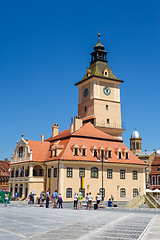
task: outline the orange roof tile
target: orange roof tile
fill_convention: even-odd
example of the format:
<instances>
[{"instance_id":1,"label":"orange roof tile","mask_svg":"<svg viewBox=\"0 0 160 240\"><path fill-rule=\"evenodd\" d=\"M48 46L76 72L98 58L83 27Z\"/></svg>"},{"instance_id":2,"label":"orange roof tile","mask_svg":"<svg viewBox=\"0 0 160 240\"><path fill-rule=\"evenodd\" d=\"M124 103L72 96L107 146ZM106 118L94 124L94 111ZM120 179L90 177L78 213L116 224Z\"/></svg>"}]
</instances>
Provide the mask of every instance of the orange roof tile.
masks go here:
<instances>
[{"instance_id":1,"label":"orange roof tile","mask_svg":"<svg viewBox=\"0 0 160 240\"><path fill-rule=\"evenodd\" d=\"M30 151L32 148L32 161L44 161L47 157L50 147L50 143L48 142L44 142L38 141L28 140L28 146L30 147Z\"/></svg>"},{"instance_id":2,"label":"orange roof tile","mask_svg":"<svg viewBox=\"0 0 160 240\"><path fill-rule=\"evenodd\" d=\"M5 176L9 176L9 172L8 171L10 167L10 166L9 162L0 160L0 175Z\"/></svg>"},{"instance_id":3,"label":"orange roof tile","mask_svg":"<svg viewBox=\"0 0 160 240\"><path fill-rule=\"evenodd\" d=\"M47 139L45 139L45 141L49 141L50 142L60 139L70 136L70 129L66 129L68 130L65 130L61 132L57 135L55 137L51 137Z\"/></svg>"},{"instance_id":4,"label":"orange roof tile","mask_svg":"<svg viewBox=\"0 0 160 240\"><path fill-rule=\"evenodd\" d=\"M112 136L97 129L89 122L90 123L87 123L82 127L76 131L71 134L73 136L79 136L91 138L101 139L108 140L112 140L120 142L122 142L122 140L120 140Z\"/></svg>"},{"instance_id":5,"label":"orange roof tile","mask_svg":"<svg viewBox=\"0 0 160 240\"><path fill-rule=\"evenodd\" d=\"M62 159L60 160L85 161L97 162L97 158L93 157L91 149L95 146L99 149L103 146L106 149L111 148L112 150L112 158L108 158L108 162L114 163L131 164L146 165L143 161L136 157L125 145L122 140L120 140L109 135L95 128L91 123L88 123L84 125L79 129L71 134L69 130L64 131L56 136L55 138L51 138L50 137L51 145L58 140L58 135L60 140L59 145L64 145L64 148L57 157L51 157L51 152L49 152L49 154L46 160L46 161ZM81 154L78 156L74 156L72 149L71 148L77 144L80 149L82 145L85 145L86 149L86 156L81 156ZM115 152L118 148L125 149L127 149L129 153L129 159L125 159L122 155L122 159L118 159ZM66 138L64 139L60 139L61 138Z\"/></svg>"}]
</instances>

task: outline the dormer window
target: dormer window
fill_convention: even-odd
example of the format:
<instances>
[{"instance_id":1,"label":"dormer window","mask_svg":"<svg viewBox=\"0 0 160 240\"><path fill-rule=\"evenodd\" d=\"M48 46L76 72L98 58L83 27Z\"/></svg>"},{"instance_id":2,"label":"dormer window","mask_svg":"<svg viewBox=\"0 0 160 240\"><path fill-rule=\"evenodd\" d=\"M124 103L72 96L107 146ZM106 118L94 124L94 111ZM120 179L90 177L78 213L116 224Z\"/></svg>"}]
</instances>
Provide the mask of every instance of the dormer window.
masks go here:
<instances>
[{"instance_id":1,"label":"dormer window","mask_svg":"<svg viewBox=\"0 0 160 240\"><path fill-rule=\"evenodd\" d=\"M101 150L101 156L104 157L104 150Z\"/></svg>"},{"instance_id":2,"label":"dormer window","mask_svg":"<svg viewBox=\"0 0 160 240\"><path fill-rule=\"evenodd\" d=\"M76 144L71 147L74 157L75 156L79 156L79 146Z\"/></svg>"},{"instance_id":3,"label":"dormer window","mask_svg":"<svg viewBox=\"0 0 160 240\"><path fill-rule=\"evenodd\" d=\"M75 156L78 156L78 148L73 149L75 150Z\"/></svg>"},{"instance_id":4,"label":"dormer window","mask_svg":"<svg viewBox=\"0 0 160 240\"><path fill-rule=\"evenodd\" d=\"M86 156L86 147L87 146L83 145L80 147L81 153L82 156Z\"/></svg>"},{"instance_id":5,"label":"dormer window","mask_svg":"<svg viewBox=\"0 0 160 240\"><path fill-rule=\"evenodd\" d=\"M117 158L122 159L122 150L123 149L119 148L115 150L117 157Z\"/></svg>"},{"instance_id":6,"label":"dormer window","mask_svg":"<svg viewBox=\"0 0 160 240\"><path fill-rule=\"evenodd\" d=\"M86 75L88 78L91 74L91 70L89 69L87 69L86 74Z\"/></svg>"},{"instance_id":7,"label":"dormer window","mask_svg":"<svg viewBox=\"0 0 160 240\"><path fill-rule=\"evenodd\" d=\"M108 76L108 71L106 70L104 70L104 76L108 77L106 76Z\"/></svg>"},{"instance_id":8,"label":"dormer window","mask_svg":"<svg viewBox=\"0 0 160 240\"><path fill-rule=\"evenodd\" d=\"M93 156L96 157L97 157L97 150L94 149Z\"/></svg>"},{"instance_id":9,"label":"dormer window","mask_svg":"<svg viewBox=\"0 0 160 240\"><path fill-rule=\"evenodd\" d=\"M57 155L57 149L55 149L54 152L54 157L58 156Z\"/></svg>"},{"instance_id":10,"label":"dormer window","mask_svg":"<svg viewBox=\"0 0 160 240\"><path fill-rule=\"evenodd\" d=\"M86 149L82 149L82 156L86 156Z\"/></svg>"},{"instance_id":11,"label":"dormer window","mask_svg":"<svg viewBox=\"0 0 160 240\"><path fill-rule=\"evenodd\" d=\"M111 158L111 150L108 150L108 158Z\"/></svg>"},{"instance_id":12,"label":"dormer window","mask_svg":"<svg viewBox=\"0 0 160 240\"><path fill-rule=\"evenodd\" d=\"M126 154L126 159L129 159L129 155L127 151Z\"/></svg>"},{"instance_id":13,"label":"dormer window","mask_svg":"<svg viewBox=\"0 0 160 240\"><path fill-rule=\"evenodd\" d=\"M19 150L19 157L22 157L23 155L23 147L20 147Z\"/></svg>"},{"instance_id":14,"label":"dormer window","mask_svg":"<svg viewBox=\"0 0 160 240\"><path fill-rule=\"evenodd\" d=\"M124 155L125 159L129 159L129 153L127 149L125 149L123 153L124 153Z\"/></svg>"}]
</instances>

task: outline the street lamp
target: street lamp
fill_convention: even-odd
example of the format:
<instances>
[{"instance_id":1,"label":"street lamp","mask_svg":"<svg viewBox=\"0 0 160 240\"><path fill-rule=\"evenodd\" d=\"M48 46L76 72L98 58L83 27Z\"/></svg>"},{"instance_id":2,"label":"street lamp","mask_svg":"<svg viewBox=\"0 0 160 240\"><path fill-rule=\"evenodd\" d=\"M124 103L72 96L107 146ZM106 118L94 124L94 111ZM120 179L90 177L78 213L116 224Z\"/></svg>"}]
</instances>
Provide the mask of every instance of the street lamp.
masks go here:
<instances>
[{"instance_id":1,"label":"street lamp","mask_svg":"<svg viewBox=\"0 0 160 240\"><path fill-rule=\"evenodd\" d=\"M105 155L103 150L102 149L101 154L98 155L97 160L99 163L101 160L102 164L102 201L104 201L104 194L103 181L103 161L105 158L105 162L108 162L107 156Z\"/></svg>"}]
</instances>

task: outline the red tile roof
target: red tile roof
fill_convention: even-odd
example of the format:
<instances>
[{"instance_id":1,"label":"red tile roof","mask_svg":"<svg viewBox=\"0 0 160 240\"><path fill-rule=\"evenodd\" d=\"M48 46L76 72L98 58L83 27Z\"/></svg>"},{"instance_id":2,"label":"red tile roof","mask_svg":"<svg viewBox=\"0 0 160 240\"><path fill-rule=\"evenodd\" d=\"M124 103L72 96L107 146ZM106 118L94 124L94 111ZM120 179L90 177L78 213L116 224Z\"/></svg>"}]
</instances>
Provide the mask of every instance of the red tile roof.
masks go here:
<instances>
[{"instance_id":1,"label":"red tile roof","mask_svg":"<svg viewBox=\"0 0 160 240\"><path fill-rule=\"evenodd\" d=\"M85 161L97 162L97 158L93 157L91 149L95 146L99 149L103 146L106 149L111 148L112 150L112 158L108 158L108 162L114 163L127 164L131 164L146 165L143 161L136 157L125 145L122 140L120 140L109 135L95 128L91 123L88 123L84 125L79 129L71 134L70 133L70 129L62 132L63 133L59 133L55 138L46 139L51 141L51 145L54 145L57 141L59 139L58 145L64 145L64 147L60 154L56 157L51 157L51 153L50 151L46 161L62 159L60 160ZM74 156L72 149L73 145L78 145L79 149L83 144L87 148L86 151L86 156L81 156L81 154L78 155L80 156ZM118 159L116 155L115 150L119 148L128 150L129 154L129 159L125 159L122 155L122 159Z\"/></svg>"},{"instance_id":2,"label":"red tile roof","mask_svg":"<svg viewBox=\"0 0 160 240\"><path fill-rule=\"evenodd\" d=\"M9 171L10 166L8 161L4 161L0 160L0 175L3 176L9 176L9 172L8 169Z\"/></svg>"},{"instance_id":3,"label":"red tile roof","mask_svg":"<svg viewBox=\"0 0 160 240\"><path fill-rule=\"evenodd\" d=\"M43 161L47 158L50 147L50 143L49 142L45 142L37 141L28 140L28 146L30 147L30 151L32 148L32 160L35 161Z\"/></svg>"},{"instance_id":4,"label":"red tile roof","mask_svg":"<svg viewBox=\"0 0 160 240\"><path fill-rule=\"evenodd\" d=\"M57 135L55 137L51 137L47 139L45 139L45 141L49 141L50 142L64 138L68 137L69 135L70 137L70 129L66 129L68 130L65 130L61 132Z\"/></svg>"},{"instance_id":5,"label":"red tile roof","mask_svg":"<svg viewBox=\"0 0 160 240\"><path fill-rule=\"evenodd\" d=\"M160 175L160 171L157 169L160 169L160 157L156 157L156 159L155 157L151 165L151 173L150 171L149 175Z\"/></svg>"},{"instance_id":6,"label":"red tile roof","mask_svg":"<svg viewBox=\"0 0 160 240\"><path fill-rule=\"evenodd\" d=\"M89 122L90 123L87 123L82 127L76 131L71 134L73 136L85 137L99 139L108 140L112 140L120 142L122 142L122 140L120 140L112 136L97 129Z\"/></svg>"}]
</instances>

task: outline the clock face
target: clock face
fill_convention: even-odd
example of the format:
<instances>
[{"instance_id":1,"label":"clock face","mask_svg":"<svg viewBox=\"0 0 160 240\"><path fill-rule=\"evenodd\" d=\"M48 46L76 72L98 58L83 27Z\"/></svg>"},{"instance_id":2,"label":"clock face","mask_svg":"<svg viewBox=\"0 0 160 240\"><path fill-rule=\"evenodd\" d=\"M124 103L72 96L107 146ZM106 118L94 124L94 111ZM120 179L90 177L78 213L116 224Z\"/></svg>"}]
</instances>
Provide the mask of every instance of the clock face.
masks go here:
<instances>
[{"instance_id":1,"label":"clock face","mask_svg":"<svg viewBox=\"0 0 160 240\"><path fill-rule=\"evenodd\" d=\"M88 92L89 92L87 87L84 91L84 97L87 97L88 96Z\"/></svg>"},{"instance_id":2,"label":"clock face","mask_svg":"<svg viewBox=\"0 0 160 240\"><path fill-rule=\"evenodd\" d=\"M104 87L103 90L104 94L106 95L110 95L111 91L112 90L108 87Z\"/></svg>"}]
</instances>

